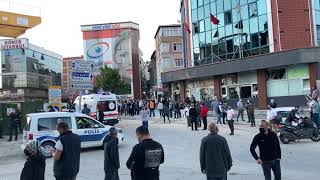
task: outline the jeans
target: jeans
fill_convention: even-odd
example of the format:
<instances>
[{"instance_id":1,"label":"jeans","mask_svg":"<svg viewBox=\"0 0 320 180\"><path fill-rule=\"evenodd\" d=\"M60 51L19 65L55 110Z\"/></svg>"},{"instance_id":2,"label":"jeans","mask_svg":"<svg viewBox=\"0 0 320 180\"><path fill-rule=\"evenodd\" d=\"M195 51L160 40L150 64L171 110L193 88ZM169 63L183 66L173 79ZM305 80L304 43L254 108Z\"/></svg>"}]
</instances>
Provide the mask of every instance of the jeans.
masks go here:
<instances>
[{"instance_id":1,"label":"jeans","mask_svg":"<svg viewBox=\"0 0 320 180\"><path fill-rule=\"evenodd\" d=\"M313 113L313 120L316 125L317 125L318 128L318 130L320 126L319 121L319 113Z\"/></svg>"},{"instance_id":2,"label":"jeans","mask_svg":"<svg viewBox=\"0 0 320 180\"><path fill-rule=\"evenodd\" d=\"M142 121L142 126L148 128L148 121Z\"/></svg>"},{"instance_id":3,"label":"jeans","mask_svg":"<svg viewBox=\"0 0 320 180\"><path fill-rule=\"evenodd\" d=\"M243 117L244 111L244 109L238 109L237 121L238 121L240 116L241 116L242 121L244 121Z\"/></svg>"},{"instance_id":4,"label":"jeans","mask_svg":"<svg viewBox=\"0 0 320 180\"><path fill-rule=\"evenodd\" d=\"M274 175L274 180L281 180L281 171L280 160L275 160L271 161L263 162L262 167L265 178L265 180L271 180L271 170L273 171Z\"/></svg>"},{"instance_id":5,"label":"jeans","mask_svg":"<svg viewBox=\"0 0 320 180\"><path fill-rule=\"evenodd\" d=\"M221 119L222 118L222 114L220 113L218 113L217 116L217 124L222 124Z\"/></svg>"},{"instance_id":6,"label":"jeans","mask_svg":"<svg viewBox=\"0 0 320 180\"><path fill-rule=\"evenodd\" d=\"M13 131L15 131L15 140L17 140L18 136L19 126L16 124L12 124L10 125L9 134L9 138L10 142L12 139Z\"/></svg>"},{"instance_id":7,"label":"jeans","mask_svg":"<svg viewBox=\"0 0 320 180\"><path fill-rule=\"evenodd\" d=\"M163 109L159 109L159 112L161 118L163 115Z\"/></svg>"},{"instance_id":8,"label":"jeans","mask_svg":"<svg viewBox=\"0 0 320 180\"><path fill-rule=\"evenodd\" d=\"M173 112L172 114L173 109L171 107L169 110L170 119L171 118L173 117Z\"/></svg>"},{"instance_id":9,"label":"jeans","mask_svg":"<svg viewBox=\"0 0 320 180\"><path fill-rule=\"evenodd\" d=\"M203 117L202 119L203 123L203 129L206 130L207 128L207 117Z\"/></svg>"},{"instance_id":10,"label":"jeans","mask_svg":"<svg viewBox=\"0 0 320 180\"><path fill-rule=\"evenodd\" d=\"M170 119L168 114L163 114L163 119L165 124L165 120L167 116L169 122L170 124Z\"/></svg>"},{"instance_id":11,"label":"jeans","mask_svg":"<svg viewBox=\"0 0 320 180\"><path fill-rule=\"evenodd\" d=\"M150 113L149 117L151 117L152 114L154 118L155 116L154 108L150 108Z\"/></svg>"},{"instance_id":12,"label":"jeans","mask_svg":"<svg viewBox=\"0 0 320 180\"><path fill-rule=\"evenodd\" d=\"M227 176L223 177L208 177L207 175L207 180L227 180Z\"/></svg>"},{"instance_id":13,"label":"jeans","mask_svg":"<svg viewBox=\"0 0 320 180\"><path fill-rule=\"evenodd\" d=\"M255 126L256 126L255 123L254 112L248 112L248 117L252 127Z\"/></svg>"},{"instance_id":14,"label":"jeans","mask_svg":"<svg viewBox=\"0 0 320 180\"><path fill-rule=\"evenodd\" d=\"M193 132L194 128L195 130L199 130L197 128L197 120L196 119L192 119L191 122L191 128Z\"/></svg>"}]
</instances>

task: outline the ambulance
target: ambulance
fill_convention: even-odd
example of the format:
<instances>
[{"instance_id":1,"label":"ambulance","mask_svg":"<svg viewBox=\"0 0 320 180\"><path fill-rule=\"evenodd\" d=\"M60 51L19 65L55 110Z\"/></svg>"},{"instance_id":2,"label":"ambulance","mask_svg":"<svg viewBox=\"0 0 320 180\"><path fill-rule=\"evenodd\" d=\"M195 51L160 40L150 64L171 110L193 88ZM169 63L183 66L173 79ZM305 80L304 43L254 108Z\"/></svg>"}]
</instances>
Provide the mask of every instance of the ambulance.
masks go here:
<instances>
[{"instance_id":1,"label":"ambulance","mask_svg":"<svg viewBox=\"0 0 320 180\"><path fill-rule=\"evenodd\" d=\"M87 106L90 110L90 116L95 119L99 120L99 110L104 112L104 119L103 124L112 125L112 126L118 123L119 121L118 113L117 96L114 94L108 93L102 92L104 93L86 95L82 95L81 98L81 108L79 107L79 103L80 97L78 96L75 100L74 102L75 106L77 112L81 113L82 109L84 108L84 104L87 104Z\"/></svg>"}]
</instances>

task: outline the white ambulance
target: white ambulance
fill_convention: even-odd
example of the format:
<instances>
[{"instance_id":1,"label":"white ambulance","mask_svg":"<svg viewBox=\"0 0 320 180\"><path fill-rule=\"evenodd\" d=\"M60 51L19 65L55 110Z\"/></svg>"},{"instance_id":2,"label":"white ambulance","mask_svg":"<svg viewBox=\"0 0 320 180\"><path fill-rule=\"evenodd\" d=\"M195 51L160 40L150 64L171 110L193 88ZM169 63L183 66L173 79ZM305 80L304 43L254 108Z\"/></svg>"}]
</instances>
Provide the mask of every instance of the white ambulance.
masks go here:
<instances>
[{"instance_id":1,"label":"white ambulance","mask_svg":"<svg viewBox=\"0 0 320 180\"><path fill-rule=\"evenodd\" d=\"M84 104L87 104L87 106L90 110L90 116L98 120L99 118L99 110L104 112L104 119L103 123L109 125L114 125L118 123L119 122L118 111L117 98L115 94L107 93L99 93L101 94L96 94L84 95L80 96L82 97L81 104L81 108L79 108L79 103L80 97L78 96L74 102L75 106L77 112L81 113L82 109L84 108Z\"/></svg>"}]
</instances>

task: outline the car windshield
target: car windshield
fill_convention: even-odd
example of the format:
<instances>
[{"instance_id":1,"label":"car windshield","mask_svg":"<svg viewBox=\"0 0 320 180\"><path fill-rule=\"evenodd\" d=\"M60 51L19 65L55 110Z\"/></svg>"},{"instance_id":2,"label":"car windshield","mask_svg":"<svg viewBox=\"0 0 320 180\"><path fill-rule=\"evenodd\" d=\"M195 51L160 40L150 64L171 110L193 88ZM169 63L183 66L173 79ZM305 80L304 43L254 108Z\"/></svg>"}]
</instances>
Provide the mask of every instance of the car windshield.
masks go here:
<instances>
[{"instance_id":1,"label":"car windshield","mask_svg":"<svg viewBox=\"0 0 320 180\"><path fill-rule=\"evenodd\" d=\"M109 101L99 101L97 107L98 111L109 112L107 111L111 112L109 111L115 111L116 109L116 101L111 100Z\"/></svg>"}]
</instances>

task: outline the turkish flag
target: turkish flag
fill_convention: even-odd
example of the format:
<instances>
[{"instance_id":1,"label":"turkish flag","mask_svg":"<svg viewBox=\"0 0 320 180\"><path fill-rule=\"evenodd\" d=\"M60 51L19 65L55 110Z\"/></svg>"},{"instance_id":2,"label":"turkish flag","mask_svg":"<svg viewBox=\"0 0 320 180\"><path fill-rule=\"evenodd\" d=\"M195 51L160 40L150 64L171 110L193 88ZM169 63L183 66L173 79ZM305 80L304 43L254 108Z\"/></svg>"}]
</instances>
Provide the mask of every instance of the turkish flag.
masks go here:
<instances>
[{"instance_id":1,"label":"turkish flag","mask_svg":"<svg viewBox=\"0 0 320 180\"><path fill-rule=\"evenodd\" d=\"M211 14L210 13L210 18L212 23L216 25L218 25L220 21L218 20L220 19L218 19L214 16Z\"/></svg>"}]
</instances>

